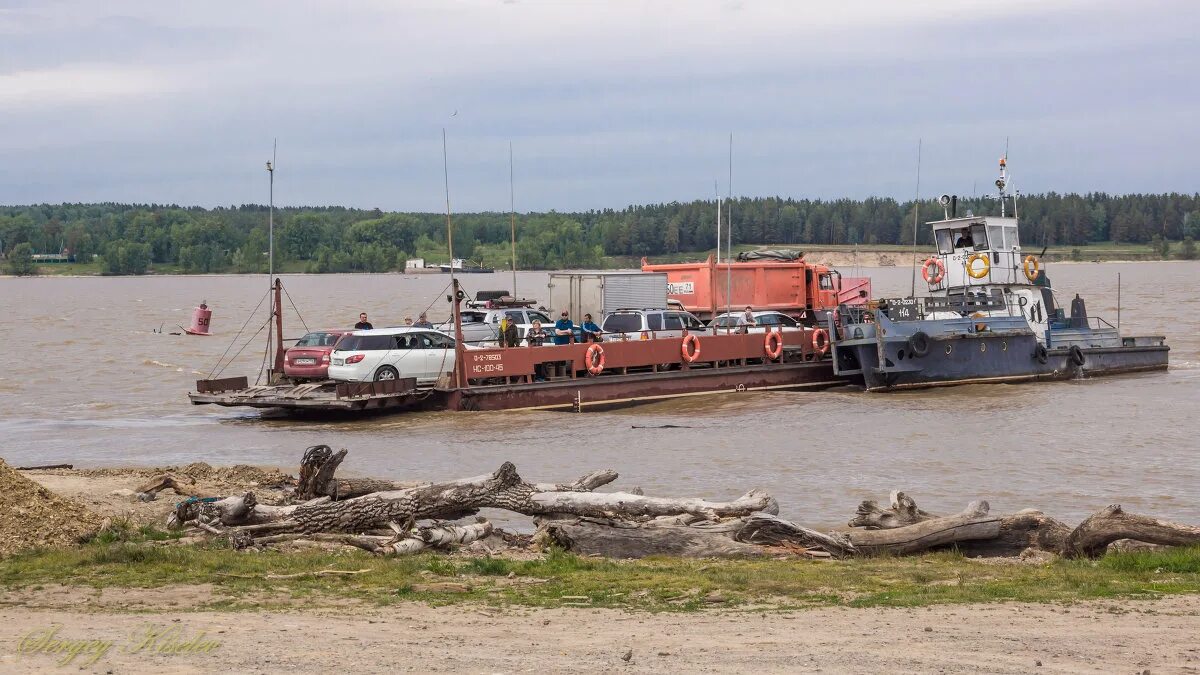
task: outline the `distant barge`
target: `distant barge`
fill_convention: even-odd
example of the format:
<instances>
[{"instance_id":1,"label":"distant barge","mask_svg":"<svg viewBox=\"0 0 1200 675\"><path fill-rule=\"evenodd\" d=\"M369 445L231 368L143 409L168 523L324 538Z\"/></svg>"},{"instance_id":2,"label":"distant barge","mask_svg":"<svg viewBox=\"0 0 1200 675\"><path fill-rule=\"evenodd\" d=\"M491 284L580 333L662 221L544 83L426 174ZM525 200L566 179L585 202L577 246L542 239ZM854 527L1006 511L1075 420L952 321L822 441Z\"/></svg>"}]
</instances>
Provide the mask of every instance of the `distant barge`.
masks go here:
<instances>
[{"instance_id":1,"label":"distant barge","mask_svg":"<svg viewBox=\"0 0 1200 675\"><path fill-rule=\"evenodd\" d=\"M388 412L548 409L574 410L712 393L783 389L825 388L846 383L844 378L835 375L825 330L809 328L768 333L700 335L666 338L645 335L640 340L506 348L467 348L457 342L455 366L444 387L418 388L415 379L407 378L374 382L297 382L281 377L280 358L271 373L271 384L250 386L245 377L198 381L196 391L188 394L192 404L269 409L303 415L355 415ZM548 375L547 381L535 381L538 368ZM460 313L456 302L453 314L458 325Z\"/></svg>"}]
</instances>

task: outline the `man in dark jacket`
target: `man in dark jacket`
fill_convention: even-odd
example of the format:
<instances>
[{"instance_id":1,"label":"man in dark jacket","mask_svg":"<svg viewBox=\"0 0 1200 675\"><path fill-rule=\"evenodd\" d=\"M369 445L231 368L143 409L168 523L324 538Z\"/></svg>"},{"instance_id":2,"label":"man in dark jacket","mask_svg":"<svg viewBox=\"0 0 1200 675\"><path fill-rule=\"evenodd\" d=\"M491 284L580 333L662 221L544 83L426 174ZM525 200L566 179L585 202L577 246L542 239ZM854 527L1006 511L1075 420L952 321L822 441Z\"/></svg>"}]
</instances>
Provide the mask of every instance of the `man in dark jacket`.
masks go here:
<instances>
[{"instance_id":1,"label":"man in dark jacket","mask_svg":"<svg viewBox=\"0 0 1200 675\"><path fill-rule=\"evenodd\" d=\"M507 318L503 320L504 324L499 337L499 347L517 347L520 343L520 338L519 331L515 322Z\"/></svg>"},{"instance_id":2,"label":"man in dark jacket","mask_svg":"<svg viewBox=\"0 0 1200 675\"><path fill-rule=\"evenodd\" d=\"M355 324L354 329L357 330L369 330L373 329L373 325L369 322L367 314L364 312L359 314L359 321Z\"/></svg>"}]
</instances>

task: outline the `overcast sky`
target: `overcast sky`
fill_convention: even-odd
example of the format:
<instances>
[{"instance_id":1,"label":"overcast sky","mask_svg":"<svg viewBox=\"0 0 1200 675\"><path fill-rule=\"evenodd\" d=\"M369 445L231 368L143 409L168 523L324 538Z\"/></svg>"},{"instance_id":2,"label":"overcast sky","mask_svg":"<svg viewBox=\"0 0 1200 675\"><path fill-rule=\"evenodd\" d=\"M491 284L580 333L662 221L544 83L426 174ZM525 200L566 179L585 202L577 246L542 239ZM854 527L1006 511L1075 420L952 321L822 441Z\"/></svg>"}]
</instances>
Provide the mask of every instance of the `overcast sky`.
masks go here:
<instances>
[{"instance_id":1,"label":"overcast sky","mask_svg":"<svg viewBox=\"0 0 1200 675\"><path fill-rule=\"evenodd\" d=\"M888 0L821 2L782 0L624 2L620 0L425 0L234 2L0 1L0 203L128 201L210 206L267 202L266 161L278 136L276 203L435 211L444 209L441 133L447 129L451 202L457 211L509 209L508 143L514 145L517 210L577 210L709 197L727 189L728 138L733 132L733 193L828 198L880 195L908 199L915 192L918 139L923 139L921 193L988 191L1007 136L1014 183L1021 191L1196 192L1200 150L1200 1Z\"/></svg>"}]
</instances>

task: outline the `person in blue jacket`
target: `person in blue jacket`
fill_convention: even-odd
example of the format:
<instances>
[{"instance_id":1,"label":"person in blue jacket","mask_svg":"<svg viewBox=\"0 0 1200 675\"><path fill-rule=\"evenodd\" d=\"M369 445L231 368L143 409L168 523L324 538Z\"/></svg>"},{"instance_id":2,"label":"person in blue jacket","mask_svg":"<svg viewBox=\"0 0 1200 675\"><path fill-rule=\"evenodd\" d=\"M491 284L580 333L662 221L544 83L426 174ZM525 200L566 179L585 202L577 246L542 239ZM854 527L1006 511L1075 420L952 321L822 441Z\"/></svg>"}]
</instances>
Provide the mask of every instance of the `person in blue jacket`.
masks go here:
<instances>
[{"instance_id":1,"label":"person in blue jacket","mask_svg":"<svg viewBox=\"0 0 1200 675\"><path fill-rule=\"evenodd\" d=\"M585 313L581 326L582 340L585 342L599 342L602 331L598 325L593 322L592 315Z\"/></svg>"},{"instance_id":2,"label":"person in blue jacket","mask_svg":"<svg viewBox=\"0 0 1200 675\"><path fill-rule=\"evenodd\" d=\"M573 323L570 319L567 311L562 311L559 320L555 322L553 340L555 345L564 345L571 344L574 327Z\"/></svg>"}]
</instances>

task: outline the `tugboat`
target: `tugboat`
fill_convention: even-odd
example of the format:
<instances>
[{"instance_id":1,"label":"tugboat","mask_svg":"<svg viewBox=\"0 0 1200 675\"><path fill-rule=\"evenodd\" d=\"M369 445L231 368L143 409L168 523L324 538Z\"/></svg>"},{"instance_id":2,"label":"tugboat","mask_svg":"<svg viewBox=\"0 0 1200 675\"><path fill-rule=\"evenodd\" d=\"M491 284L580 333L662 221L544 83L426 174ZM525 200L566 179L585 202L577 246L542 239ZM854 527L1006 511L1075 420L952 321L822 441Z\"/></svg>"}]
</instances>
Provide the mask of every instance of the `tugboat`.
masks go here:
<instances>
[{"instance_id":1,"label":"tugboat","mask_svg":"<svg viewBox=\"0 0 1200 675\"><path fill-rule=\"evenodd\" d=\"M1007 160L1001 159L998 181L1001 216L957 216L957 198L943 194L944 220L929 222L938 252L923 262L922 276L929 288L930 296L881 300L872 307L841 305L828 320L836 375L860 379L869 392L972 383L1062 379L1167 369L1169 348L1163 336L1123 336L1103 318L1088 315L1084 299L1077 295L1069 302L1069 315L1060 304L1038 257L1023 254L1019 242L1016 193L1013 197L1013 217L1006 216Z\"/></svg>"}]
</instances>

